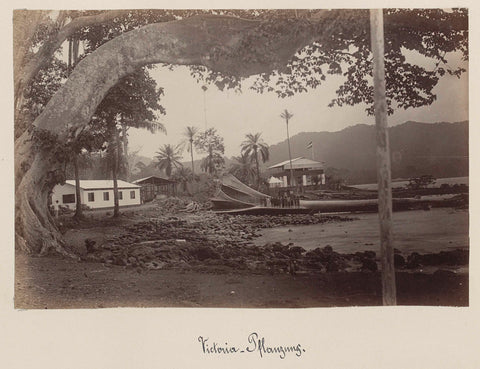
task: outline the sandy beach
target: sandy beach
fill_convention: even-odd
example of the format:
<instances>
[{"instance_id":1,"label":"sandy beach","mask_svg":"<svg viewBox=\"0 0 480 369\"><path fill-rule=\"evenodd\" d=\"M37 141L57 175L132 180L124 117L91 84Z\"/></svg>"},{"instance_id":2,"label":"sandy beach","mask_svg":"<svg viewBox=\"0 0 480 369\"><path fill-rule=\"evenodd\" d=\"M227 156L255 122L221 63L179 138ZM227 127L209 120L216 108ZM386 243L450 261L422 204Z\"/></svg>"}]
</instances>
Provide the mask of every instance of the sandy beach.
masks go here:
<instances>
[{"instance_id":1,"label":"sandy beach","mask_svg":"<svg viewBox=\"0 0 480 369\"><path fill-rule=\"evenodd\" d=\"M425 253L452 250L459 248L469 248L468 232L469 228L469 221L468 210L457 210L449 208L437 208L429 211L420 210L414 211L393 212L394 247L406 254L413 252ZM348 214L356 220L349 222L340 222L336 224L326 224L299 226L289 226L264 229L260 238L255 239L255 244L262 245L268 242L293 242L297 245L309 250L327 245L331 246L335 251L345 253L370 250L379 250L379 237L378 214L374 213Z\"/></svg>"}]
</instances>

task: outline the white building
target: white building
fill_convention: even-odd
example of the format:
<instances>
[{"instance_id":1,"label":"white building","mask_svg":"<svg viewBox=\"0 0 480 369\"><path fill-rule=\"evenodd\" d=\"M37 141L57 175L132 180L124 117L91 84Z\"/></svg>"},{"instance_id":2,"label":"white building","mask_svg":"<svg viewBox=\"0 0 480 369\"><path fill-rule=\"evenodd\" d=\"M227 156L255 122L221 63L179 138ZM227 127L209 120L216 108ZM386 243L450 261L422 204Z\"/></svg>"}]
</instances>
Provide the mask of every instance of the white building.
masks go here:
<instances>
[{"instance_id":1,"label":"white building","mask_svg":"<svg viewBox=\"0 0 480 369\"><path fill-rule=\"evenodd\" d=\"M323 162L313 160L302 157L298 157L291 160L287 160L269 167L267 172L273 177L279 179L282 183L280 187L296 186L297 185L307 186L319 184L325 184L325 176L324 169L325 163ZM293 185L291 182L291 174L293 174Z\"/></svg>"},{"instance_id":2,"label":"white building","mask_svg":"<svg viewBox=\"0 0 480 369\"><path fill-rule=\"evenodd\" d=\"M80 180L80 193L81 203L91 208L103 208L114 207L113 184L113 180ZM75 180L67 180L64 185L56 185L53 190L52 197L52 205L58 201L58 205L64 206L73 209L76 207ZM137 205L141 204L140 191L141 186L118 180L119 202L119 206Z\"/></svg>"}]
</instances>

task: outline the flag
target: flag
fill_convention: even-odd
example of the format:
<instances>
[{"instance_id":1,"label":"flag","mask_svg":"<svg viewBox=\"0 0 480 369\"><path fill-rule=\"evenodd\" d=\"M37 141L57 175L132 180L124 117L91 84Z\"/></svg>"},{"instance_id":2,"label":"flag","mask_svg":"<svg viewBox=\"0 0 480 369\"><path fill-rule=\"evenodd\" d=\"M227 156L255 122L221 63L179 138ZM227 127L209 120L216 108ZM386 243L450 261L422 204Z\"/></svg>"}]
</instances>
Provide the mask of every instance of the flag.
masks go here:
<instances>
[{"instance_id":1,"label":"flag","mask_svg":"<svg viewBox=\"0 0 480 369\"><path fill-rule=\"evenodd\" d=\"M309 149L313 147L313 143L314 142L310 141L307 146L307 149Z\"/></svg>"}]
</instances>

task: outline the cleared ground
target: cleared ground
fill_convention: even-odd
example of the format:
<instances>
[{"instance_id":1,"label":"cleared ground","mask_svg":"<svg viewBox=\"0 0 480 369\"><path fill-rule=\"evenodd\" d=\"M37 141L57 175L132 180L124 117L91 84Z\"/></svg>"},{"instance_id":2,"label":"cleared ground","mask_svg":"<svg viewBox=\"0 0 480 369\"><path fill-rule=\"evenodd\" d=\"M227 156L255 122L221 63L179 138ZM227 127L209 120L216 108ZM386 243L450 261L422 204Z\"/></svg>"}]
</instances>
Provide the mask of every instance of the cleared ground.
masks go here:
<instances>
[{"instance_id":1,"label":"cleared ground","mask_svg":"<svg viewBox=\"0 0 480 369\"><path fill-rule=\"evenodd\" d=\"M237 272L170 270L139 271L135 269L117 266L107 266L97 263L85 262L81 263L56 257L32 258L18 254L16 258L15 308L42 309L136 307L223 307L246 308L287 308L382 305L380 273L346 273L342 272L292 276L287 274L280 275L256 274ZM398 305L468 306L468 274L439 273L431 274L397 272L397 283Z\"/></svg>"}]
</instances>

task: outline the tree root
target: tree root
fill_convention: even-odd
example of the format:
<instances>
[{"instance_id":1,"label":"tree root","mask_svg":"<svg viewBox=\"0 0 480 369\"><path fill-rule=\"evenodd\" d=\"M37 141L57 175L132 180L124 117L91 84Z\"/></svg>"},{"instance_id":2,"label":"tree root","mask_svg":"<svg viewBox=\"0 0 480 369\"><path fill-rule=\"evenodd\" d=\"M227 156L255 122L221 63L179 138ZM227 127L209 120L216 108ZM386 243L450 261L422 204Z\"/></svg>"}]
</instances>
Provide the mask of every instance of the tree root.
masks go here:
<instances>
[{"instance_id":1,"label":"tree root","mask_svg":"<svg viewBox=\"0 0 480 369\"><path fill-rule=\"evenodd\" d=\"M31 195L35 191L30 188L33 184L29 183L26 187L22 182L20 189L16 195L17 204L16 215L16 248L28 254L42 256L48 255L52 251L65 257L72 258L80 261L80 257L66 248L62 236L57 228L48 212L46 202L47 195L41 193L31 198Z\"/></svg>"}]
</instances>

